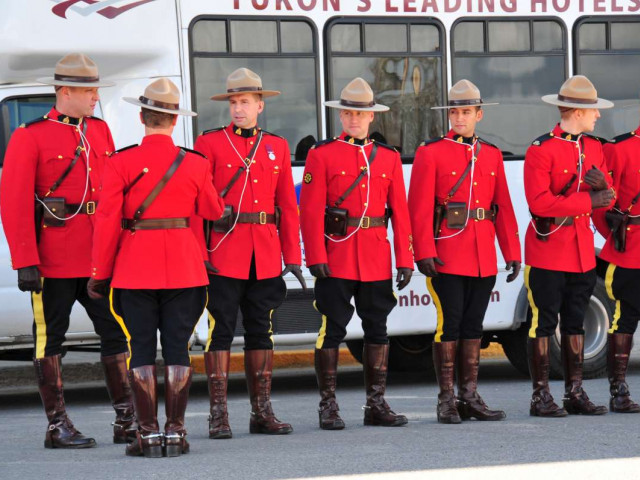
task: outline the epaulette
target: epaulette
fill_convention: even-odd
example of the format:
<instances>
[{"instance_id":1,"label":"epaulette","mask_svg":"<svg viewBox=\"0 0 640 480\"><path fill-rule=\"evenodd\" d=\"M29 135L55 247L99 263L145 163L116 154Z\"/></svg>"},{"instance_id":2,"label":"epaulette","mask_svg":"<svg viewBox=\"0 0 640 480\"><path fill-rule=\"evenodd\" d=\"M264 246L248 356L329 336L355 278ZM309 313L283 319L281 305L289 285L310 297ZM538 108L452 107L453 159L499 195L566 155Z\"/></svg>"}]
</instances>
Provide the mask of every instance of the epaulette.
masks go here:
<instances>
[{"instance_id":1,"label":"epaulette","mask_svg":"<svg viewBox=\"0 0 640 480\"><path fill-rule=\"evenodd\" d=\"M263 134L271 135L279 138L283 139L285 138L281 136L265 130L264 129L260 129L260 132L261 130Z\"/></svg>"},{"instance_id":2,"label":"epaulette","mask_svg":"<svg viewBox=\"0 0 640 480\"><path fill-rule=\"evenodd\" d=\"M590 134L583 133L583 135L589 138L596 140L603 145L610 142L608 139Z\"/></svg>"},{"instance_id":3,"label":"epaulette","mask_svg":"<svg viewBox=\"0 0 640 480\"><path fill-rule=\"evenodd\" d=\"M397 149L393 146L380 142L372 140L372 142L381 147L386 148L393 151L393 152L397 152Z\"/></svg>"},{"instance_id":4,"label":"epaulette","mask_svg":"<svg viewBox=\"0 0 640 480\"><path fill-rule=\"evenodd\" d=\"M315 145L312 146L311 149L314 149L318 147L326 145L335 141L339 138L337 137L333 137L327 139L316 142Z\"/></svg>"},{"instance_id":5,"label":"epaulette","mask_svg":"<svg viewBox=\"0 0 640 480\"><path fill-rule=\"evenodd\" d=\"M25 128L37 123L44 121L48 119L48 116L46 115L37 118L28 122L26 122L20 125L19 128Z\"/></svg>"},{"instance_id":6,"label":"epaulette","mask_svg":"<svg viewBox=\"0 0 640 480\"><path fill-rule=\"evenodd\" d=\"M478 140L485 144L493 147L497 149L500 149L497 146L480 137L478 137Z\"/></svg>"},{"instance_id":7,"label":"epaulette","mask_svg":"<svg viewBox=\"0 0 640 480\"><path fill-rule=\"evenodd\" d=\"M136 147L139 145L137 144L133 144L119 149L113 152L109 155L110 157L114 155L124 151L131 148Z\"/></svg>"},{"instance_id":8,"label":"epaulette","mask_svg":"<svg viewBox=\"0 0 640 480\"><path fill-rule=\"evenodd\" d=\"M554 135L550 133L547 133L535 139L532 143L532 145L537 146L538 146L550 139L554 138Z\"/></svg>"},{"instance_id":9,"label":"epaulette","mask_svg":"<svg viewBox=\"0 0 640 480\"><path fill-rule=\"evenodd\" d=\"M181 146L180 148L185 151L191 153L196 154L206 159L207 157L202 153L198 151L184 147Z\"/></svg>"},{"instance_id":10,"label":"epaulette","mask_svg":"<svg viewBox=\"0 0 640 480\"><path fill-rule=\"evenodd\" d=\"M635 135L635 131L631 132L619 135L612 139L610 143L619 143L626 140L634 137Z\"/></svg>"},{"instance_id":11,"label":"epaulette","mask_svg":"<svg viewBox=\"0 0 640 480\"><path fill-rule=\"evenodd\" d=\"M100 121L103 122L105 122L105 120L99 117L93 116L86 116L86 118L87 118Z\"/></svg>"},{"instance_id":12,"label":"epaulette","mask_svg":"<svg viewBox=\"0 0 640 480\"><path fill-rule=\"evenodd\" d=\"M223 127L214 128L202 131L200 135L204 135L222 130L226 128L226 126L221 126Z\"/></svg>"},{"instance_id":13,"label":"epaulette","mask_svg":"<svg viewBox=\"0 0 640 480\"><path fill-rule=\"evenodd\" d=\"M422 142L419 146L425 146L435 143L444 139L444 135L439 136L441 137L437 137L429 139L428 139Z\"/></svg>"}]
</instances>

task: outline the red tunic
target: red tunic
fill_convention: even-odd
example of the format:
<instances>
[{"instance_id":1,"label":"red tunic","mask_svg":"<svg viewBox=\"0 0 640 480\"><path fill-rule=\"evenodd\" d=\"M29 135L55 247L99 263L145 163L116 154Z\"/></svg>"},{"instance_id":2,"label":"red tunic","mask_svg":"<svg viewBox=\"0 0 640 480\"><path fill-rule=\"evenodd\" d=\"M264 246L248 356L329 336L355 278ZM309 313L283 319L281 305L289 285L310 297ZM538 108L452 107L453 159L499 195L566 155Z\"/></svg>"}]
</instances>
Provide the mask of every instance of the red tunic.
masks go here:
<instances>
[{"instance_id":1,"label":"red tunic","mask_svg":"<svg viewBox=\"0 0 640 480\"><path fill-rule=\"evenodd\" d=\"M613 185L617 195L616 203L621 211L626 212L630 207L632 199L640 193L640 127L633 132L616 137L613 142L603 145L609 172L613 179ZM593 215L593 220L598 230L607 240L599 256L606 261L624 268L640 268L640 225L628 225L626 233L626 246L624 254L615 250L613 238L605 220L605 209L598 209ZM629 211L630 216L640 216L640 200Z\"/></svg>"},{"instance_id":2,"label":"red tunic","mask_svg":"<svg viewBox=\"0 0 640 480\"><path fill-rule=\"evenodd\" d=\"M506 261L521 261L521 255L518 228L505 176L502 155L498 148L477 138L476 147L481 146L472 172L468 174L449 202L466 202L471 209L483 208L488 212L493 204L498 206L498 213L495 224L489 220L469 220L464 230L448 228L446 220L442 222L441 230L436 241L433 234L433 219L435 203L443 204L447 195L458 181L472 158L472 139L465 139L450 130L445 138L426 143L417 150L412 172L409 194L409 202L416 260L437 256L444 262L445 266L435 265L439 272L458 275L487 277L497 275L497 261L495 245L496 234L504 257Z\"/></svg>"},{"instance_id":3,"label":"red tunic","mask_svg":"<svg viewBox=\"0 0 640 480\"><path fill-rule=\"evenodd\" d=\"M366 163L360 146L345 143L346 136L343 132L340 139L321 143L311 149L307 158L300 199L301 223L307 265L328 264L333 277L363 281L377 281L389 279L392 275L391 252L387 229L383 227L360 228L357 233L346 240L338 243L324 239L324 212L327 205L333 206L335 201L345 192L358 176ZM400 154L394 148L380 144L370 170L370 186L366 176L339 207L348 210L350 217L361 217L366 207L366 217L383 217L387 206L393 210L391 221L393 227L396 267L413 269L412 240ZM371 154L373 143L369 142L364 148L367 159ZM347 236L357 228L348 227ZM346 237L332 237L339 240Z\"/></svg>"},{"instance_id":4,"label":"red tunic","mask_svg":"<svg viewBox=\"0 0 640 480\"><path fill-rule=\"evenodd\" d=\"M234 230L219 244L225 234L212 232L209 249L216 249L209 254L210 261L219 271L219 275L239 279L249 279L252 255L255 256L257 279L278 277L282 270L282 263L301 265L299 222L297 204L292 175L290 150L286 140L263 130L262 140L255 153L249 173L243 173L224 199L226 205L233 205L234 212L251 213L262 212L273 214L277 205L282 209L279 229L273 224L237 224ZM239 134L243 131L231 125L224 128L205 133L197 138L194 148L209 159L215 187L220 193L242 165L258 138L259 127L245 137ZM241 201L245 179L246 187Z\"/></svg>"},{"instance_id":5,"label":"red tunic","mask_svg":"<svg viewBox=\"0 0 640 480\"><path fill-rule=\"evenodd\" d=\"M43 277L66 278L90 277L91 247L95 215L79 214L66 221L63 227L42 227L40 241L36 243L34 216L34 193L40 197L44 196L70 164L80 143L80 132L86 122L86 145L75 166L51 197L64 197L68 205L100 200L100 189L105 160L114 149L114 145L109 128L103 120L86 116L78 126L78 120L61 114L53 108L46 116L39 120L17 129L12 136L6 151L0 187L0 208L3 226L10 250L13 269L37 265Z\"/></svg>"},{"instance_id":6,"label":"red tunic","mask_svg":"<svg viewBox=\"0 0 640 480\"><path fill-rule=\"evenodd\" d=\"M121 220L125 218L132 219L135 212L164 175L177 156L179 149L168 135L147 135L140 146L124 150L112 156L107 163L101 202L97 210L92 261L92 274L97 280L112 277L111 285L116 288L137 289L169 289L195 287L209 284L198 240L190 228L128 231L121 229ZM188 152L180 165L153 202L140 219L189 217L195 210L202 218L219 219L225 206L213 186L207 160L199 155ZM123 191L146 167L148 171L124 197Z\"/></svg>"},{"instance_id":7,"label":"red tunic","mask_svg":"<svg viewBox=\"0 0 640 480\"><path fill-rule=\"evenodd\" d=\"M585 272L595 268L595 255L593 231L591 227L591 201L589 193L590 187L582 179L588 170L594 166L604 173L609 187L612 183L611 178L608 174L601 143L598 139L582 134L577 137L566 133L557 125L550 133L534 141L526 152L524 166L524 180L525 192L530 211L535 215L542 217L553 217L574 216L574 225L564 226L551 225L552 234L548 235L546 242L536 238L536 233L530 221L525 240L525 262L531 266L550 270L570 272ZM580 177L576 179L564 195L559 193L570 180L573 174L578 174L578 162L580 151L584 156Z\"/></svg>"}]
</instances>

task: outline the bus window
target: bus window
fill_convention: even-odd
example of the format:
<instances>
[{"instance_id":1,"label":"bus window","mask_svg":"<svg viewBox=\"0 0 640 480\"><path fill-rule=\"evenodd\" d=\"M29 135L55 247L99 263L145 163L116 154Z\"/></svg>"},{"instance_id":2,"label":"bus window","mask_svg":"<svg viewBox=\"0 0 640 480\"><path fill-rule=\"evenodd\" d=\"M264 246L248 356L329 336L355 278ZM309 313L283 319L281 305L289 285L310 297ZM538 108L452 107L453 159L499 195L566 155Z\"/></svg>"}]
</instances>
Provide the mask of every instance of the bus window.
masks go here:
<instances>
[{"instance_id":1,"label":"bus window","mask_svg":"<svg viewBox=\"0 0 640 480\"><path fill-rule=\"evenodd\" d=\"M34 95L30 96L10 97L3 100L0 104L0 166L2 165L7 145L13 131L21 125L44 115L48 112L55 103L55 95Z\"/></svg>"},{"instance_id":2,"label":"bus window","mask_svg":"<svg viewBox=\"0 0 640 480\"><path fill-rule=\"evenodd\" d=\"M282 91L282 95L267 100L259 120L261 128L287 138L293 154L296 144L309 135L318 136L317 44L314 28L307 21L296 19L271 19L267 17L257 19L229 19L217 17L199 17L190 25L190 46L192 81L192 103L199 115L194 118L194 131L197 136L201 131L229 124L228 102L217 102L209 100L212 95L226 91L226 77L237 68L246 67L256 72L262 79L264 88Z\"/></svg>"},{"instance_id":3,"label":"bus window","mask_svg":"<svg viewBox=\"0 0 640 480\"><path fill-rule=\"evenodd\" d=\"M422 140L440 135L443 129L444 115L441 111L430 110L430 106L441 105L444 91L443 30L437 21L426 19L351 19L334 19L326 28L326 45L330 45L327 62L328 78L326 95L329 100L338 98L343 87L355 77L362 77L370 84L375 94L375 101L390 107L391 111L376 115L370 130L377 132L390 144L396 146L404 156L412 156ZM331 110L329 120L329 135L340 135L341 127L337 111Z\"/></svg>"},{"instance_id":4,"label":"bus window","mask_svg":"<svg viewBox=\"0 0 640 480\"><path fill-rule=\"evenodd\" d=\"M593 82L600 96L615 101L616 107L637 104L640 90L640 57L640 16L629 17L588 17L578 21L574 28L576 73L585 75ZM614 108L600 111L602 116L596 126L596 134L606 138L611 138L619 134L633 130L638 126L638 108Z\"/></svg>"},{"instance_id":5,"label":"bus window","mask_svg":"<svg viewBox=\"0 0 640 480\"><path fill-rule=\"evenodd\" d=\"M557 111L544 104L539 97L557 91L567 77L567 53L566 30L563 23L556 19L528 19L511 17L507 19L463 19L454 24L451 35L452 49L452 84L465 77L478 86L485 101L500 102L499 106L486 108L484 120L478 125L478 134L489 141L494 143L507 154L522 156L533 139L550 130L557 121Z\"/></svg>"}]
</instances>

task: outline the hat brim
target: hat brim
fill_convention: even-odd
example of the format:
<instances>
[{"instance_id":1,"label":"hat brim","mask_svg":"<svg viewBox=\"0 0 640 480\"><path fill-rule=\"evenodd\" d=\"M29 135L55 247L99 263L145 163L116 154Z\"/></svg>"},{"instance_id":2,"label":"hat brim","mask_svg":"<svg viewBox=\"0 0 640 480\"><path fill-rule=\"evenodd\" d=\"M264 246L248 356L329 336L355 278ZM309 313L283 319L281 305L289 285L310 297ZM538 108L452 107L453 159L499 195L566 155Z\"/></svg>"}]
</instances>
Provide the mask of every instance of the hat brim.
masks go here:
<instances>
[{"instance_id":1,"label":"hat brim","mask_svg":"<svg viewBox=\"0 0 640 480\"><path fill-rule=\"evenodd\" d=\"M39 83L55 86L82 87L112 87L116 85L116 83L110 81L102 80L95 82L80 82L64 81L58 80L53 77L45 77L35 80Z\"/></svg>"},{"instance_id":2,"label":"hat brim","mask_svg":"<svg viewBox=\"0 0 640 480\"><path fill-rule=\"evenodd\" d=\"M359 107L343 105L340 101L334 100L323 102L323 105L327 107L344 110L366 111L377 112L384 112L390 110L388 106L381 104L375 104L370 107Z\"/></svg>"},{"instance_id":3,"label":"hat brim","mask_svg":"<svg viewBox=\"0 0 640 480\"><path fill-rule=\"evenodd\" d=\"M123 97L122 99L126 102L147 109L176 115L191 116L197 116L197 113L187 110L180 109L174 110L144 104L135 98L129 97Z\"/></svg>"},{"instance_id":4,"label":"hat brim","mask_svg":"<svg viewBox=\"0 0 640 480\"><path fill-rule=\"evenodd\" d=\"M489 102L487 103L482 103L463 105L457 105L435 106L429 108L433 110L443 109L462 108L469 107L490 106L499 105L499 103L495 102Z\"/></svg>"},{"instance_id":5,"label":"hat brim","mask_svg":"<svg viewBox=\"0 0 640 480\"><path fill-rule=\"evenodd\" d=\"M237 95L248 94L255 94L260 95L264 98L266 98L280 95L281 93L280 91L268 90L263 90L259 91L243 91L220 94L217 94L209 98L215 101L223 101L228 99L233 96Z\"/></svg>"},{"instance_id":6,"label":"hat brim","mask_svg":"<svg viewBox=\"0 0 640 480\"><path fill-rule=\"evenodd\" d=\"M608 100L600 98L597 98L597 102L588 104L580 103L575 103L559 100L557 94L544 95L546 96L541 97L542 101L549 104L563 107L579 109L606 109L614 107L614 103Z\"/></svg>"}]
</instances>

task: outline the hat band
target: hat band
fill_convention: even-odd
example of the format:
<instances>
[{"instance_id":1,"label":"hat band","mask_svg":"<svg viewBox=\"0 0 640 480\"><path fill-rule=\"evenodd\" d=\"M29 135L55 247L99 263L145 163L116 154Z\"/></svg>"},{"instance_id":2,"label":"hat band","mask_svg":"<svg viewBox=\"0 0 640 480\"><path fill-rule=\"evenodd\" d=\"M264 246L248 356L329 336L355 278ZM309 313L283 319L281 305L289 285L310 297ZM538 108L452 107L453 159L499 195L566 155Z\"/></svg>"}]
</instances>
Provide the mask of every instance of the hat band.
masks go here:
<instances>
[{"instance_id":1,"label":"hat band","mask_svg":"<svg viewBox=\"0 0 640 480\"><path fill-rule=\"evenodd\" d=\"M598 99L587 99L571 97L566 96L559 94L558 94L557 98L561 101L572 103L585 104L596 104L598 103Z\"/></svg>"},{"instance_id":2,"label":"hat band","mask_svg":"<svg viewBox=\"0 0 640 480\"><path fill-rule=\"evenodd\" d=\"M478 105L483 103L483 101L480 97L479 99L475 99L455 100L449 100L448 105L449 106L467 106Z\"/></svg>"},{"instance_id":3,"label":"hat band","mask_svg":"<svg viewBox=\"0 0 640 480\"><path fill-rule=\"evenodd\" d=\"M153 100L143 96L140 96L139 99L140 102L146 105L172 110L179 110L179 104L175 103L170 103Z\"/></svg>"},{"instance_id":4,"label":"hat band","mask_svg":"<svg viewBox=\"0 0 640 480\"><path fill-rule=\"evenodd\" d=\"M99 82L99 76L67 76L58 74L54 74L54 79L58 81L73 82L79 82L77 83L86 82Z\"/></svg>"},{"instance_id":5,"label":"hat band","mask_svg":"<svg viewBox=\"0 0 640 480\"><path fill-rule=\"evenodd\" d=\"M227 93L231 93L250 92L260 92L263 90L262 87L239 87L237 88L227 89Z\"/></svg>"},{"instance_id":6,"label":"hat band","mask_svg":"<svg viewBox=\"0 0 640 480\"><path fill-rule=\"evenodd\" d=\"M344 106L351 107L361 107L359 108L366 107L371 107L375 106L375 101L367 102L360 102L341 99L340 100L340 104Z\"/></svg>"}]
</instances>

